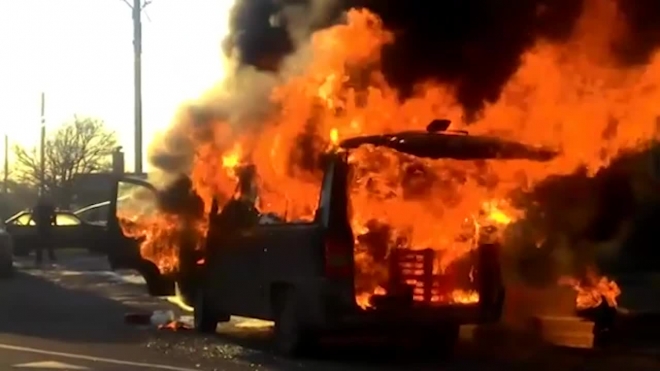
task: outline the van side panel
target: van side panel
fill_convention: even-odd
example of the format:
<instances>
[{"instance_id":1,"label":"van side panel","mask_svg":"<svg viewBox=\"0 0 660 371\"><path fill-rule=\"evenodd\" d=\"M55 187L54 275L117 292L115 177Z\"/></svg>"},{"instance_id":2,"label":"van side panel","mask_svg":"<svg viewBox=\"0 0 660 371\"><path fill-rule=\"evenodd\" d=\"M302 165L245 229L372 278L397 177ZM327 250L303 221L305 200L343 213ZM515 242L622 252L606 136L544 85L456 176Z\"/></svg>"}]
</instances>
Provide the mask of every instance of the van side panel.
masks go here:
<instances>
[{"instance_id":1,"label":"van side panel","mask_svg":"<svg viewBox=\"0 0 660 371\"><path fill-rule=\"evenodd\" d=\"M261 226L268 238L263 254L264 293L269 304L266 316L274 318L273 305L279 290L286 288L294 289L301 307L299 312L311 317L321 317L321 299L323 268L323 229L320 225L311 223Z\"/></svg>"}]
</instances>

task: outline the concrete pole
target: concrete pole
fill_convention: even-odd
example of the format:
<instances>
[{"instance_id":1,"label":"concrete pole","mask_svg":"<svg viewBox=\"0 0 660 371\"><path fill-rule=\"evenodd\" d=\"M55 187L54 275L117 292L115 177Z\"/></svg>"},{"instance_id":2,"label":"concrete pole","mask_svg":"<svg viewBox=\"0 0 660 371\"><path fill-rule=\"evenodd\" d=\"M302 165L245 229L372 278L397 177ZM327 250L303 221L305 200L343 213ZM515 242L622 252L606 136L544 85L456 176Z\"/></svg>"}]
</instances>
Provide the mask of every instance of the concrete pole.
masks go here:
<instances>
[{"instance_id":1,"label":"concrete pole","mask_svg":"<svg viewBox=\"0 0 660 371\"><path fill-rule=\"evenodd\" d=\"M45 164L46 136L46 131L45 108L45 94L43 91L41 94L41 114L40 137L40 186L40 194L44 196L45 190Z\"/></svg>"},{"instance_id":2,"label":"concrete pole","mask_svg":"<svg viewBox=\"0 0 660 371\"><path fill-rule=\"evenodd\" d=\"M9 138L8 134L4 134L4 171L3 188L3 192L5 195L8 194L9 184L8 185L9 169Z\"/></svg>"},{"instance_id":3,"label":"concrete pole","mask_svg":"<svg viewBox=\"0 0 660 371\"><path fill-rule=\"evenodd\" d=\"M143 7L142 0L134 0L132 5L133 25L134 64L134 121L135 159L135 172L139 174L142 173L143 154L142 103L142 89L141 66L142 38L142 29L141 14L144 7L147 3Z\"/></svg>"}]
</instances>

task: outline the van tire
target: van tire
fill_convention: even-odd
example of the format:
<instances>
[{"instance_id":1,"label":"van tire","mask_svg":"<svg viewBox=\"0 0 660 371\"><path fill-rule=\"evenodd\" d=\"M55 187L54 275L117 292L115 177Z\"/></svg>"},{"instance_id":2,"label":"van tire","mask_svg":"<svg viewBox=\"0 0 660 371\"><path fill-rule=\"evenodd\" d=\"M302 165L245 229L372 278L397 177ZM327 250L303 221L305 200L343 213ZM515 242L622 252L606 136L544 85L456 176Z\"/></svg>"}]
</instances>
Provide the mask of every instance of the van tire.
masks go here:
<instances>
[{"instance_id":1,"label":"van tire","mask_svg":"<svg viewBox=\"0 0 660 371\"><path fill-rule=\"evenodd\" d=\"M201 333L212 334L216 332L219 321L219 317L214 312L209 303L205 290L201 289L197 291L195 296L194 309L193 313L195 330Z\"/></svg>"},{"instance_id":2,"label":"van tire","mask_svg":"<svg viewBox=\"0 0 660 371\"><path fill-rule=\"evenodd\" d=\"M275 343L276 349L281 355L289 357L295 357L307 355L317 347L318 337L300 321L300 310L295 290L291 288L282 288L274 295L273 306L275 317Z\"/></svg>"}]
</instances>

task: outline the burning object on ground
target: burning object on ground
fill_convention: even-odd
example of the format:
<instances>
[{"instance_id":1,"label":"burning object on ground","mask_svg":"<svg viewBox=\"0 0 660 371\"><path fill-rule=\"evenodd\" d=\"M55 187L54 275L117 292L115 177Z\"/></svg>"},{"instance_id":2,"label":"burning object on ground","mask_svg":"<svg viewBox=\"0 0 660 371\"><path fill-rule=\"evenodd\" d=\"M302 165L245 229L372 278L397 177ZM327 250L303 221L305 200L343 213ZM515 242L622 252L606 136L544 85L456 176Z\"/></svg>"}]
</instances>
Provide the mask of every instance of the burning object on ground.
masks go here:
<instances>
[{"instance_id":1,"label":"burning object on ground","mask_svg":"<svg viewBox=\"0 0 660 371\"><path fill-rule=\"evenodd\" d=\"M502 324L512 334L523 334L537 341L562 347L590 349L605 344L613 330L618 315L617 300L620 290L617 284L604 277L597 275L594 269L587 269L582 280L571 277L562 277L557 285L550 285L543 287L534 287L523 283L507 287L507 291Z\"/></svg>"},{"instance_id":2,"label":"burning object on ground","mask_svg":"<svg viewBox=\"0 0 660 371\"><path fill-rule=\"evenodd\" d=\"M603 276L598 276L593 269L588 269L583 280L579 281L573 278L563 278L560 282L560 284L572 286L577 291L576 306L577 315L594 323L594 334L596 341L602 344L607 342L607 338L614 328L618 314L618 306L617 297L622 293L617 283Z\"/></svg>"},{"instance_id":3,"label":"burning object on ground","mask_svg":"<svg viewBox=\"0 0 660 371\"><path fill-rule=\"evenodd\" d=\"M160 330L177 331L182 331L191 330L194 328L193 327L186 323L177 320L173 320L165 324L159 325L158 324L158 329Z\"/></svg>"},{"instance_id":4,"label":"burning object on ground","mask_svg":"<svg viewBox=\"0 0 660 371\"><path fill-rule=\"evenodd\" d=\"M193 328L187 323L179 319L172 310L157 310L150 313L149 312L137 313L127 313L124 318L126 323L131 325L146 326L150 325L154 326L160 330L169 330L174 331L189 330Z\"/></svg>"},{"instance_id":5,"label":"burning object on ground","mask_svg":"<svg viewBox=\"0 0 660 371\"><path fill-rule=\"evenodd\" d=\"M583 311L604 306L614 308L618 307L617 297L621 294L621 290L615 281L610 280L606 277L597 275L593 269L589 269L586 274L584 280L579 280L572 277L562 277L558 284L572 287L577 291L576 305L577 311Z\"/></svg>"}]
</instances>

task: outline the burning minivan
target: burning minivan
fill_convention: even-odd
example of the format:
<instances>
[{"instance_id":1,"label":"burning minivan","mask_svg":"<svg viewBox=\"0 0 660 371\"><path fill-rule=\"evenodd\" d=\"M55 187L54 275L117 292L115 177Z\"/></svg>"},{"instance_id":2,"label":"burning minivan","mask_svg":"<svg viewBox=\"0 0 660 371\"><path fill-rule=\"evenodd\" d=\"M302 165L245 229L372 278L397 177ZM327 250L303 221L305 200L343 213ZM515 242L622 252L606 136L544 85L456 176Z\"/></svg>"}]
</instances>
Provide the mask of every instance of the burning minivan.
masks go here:
<instances>
[{"instance_id":1,"label":"burning minivan","mask_svg":"<svg viewBox=\"0 0 660 371\"><path fill-rule=\"evenodd\" d=\"M176 252L157 261L140 253L140 241L129 238L128 228L113 217L109 225L121 238L108 253L112 268L136 269L145 277L151 294L159 296L173 295L177 285L181 297L194 308L195 327L202 332L214 332L219 323L237 315L275 321L276 347L285 354L295 354L315 343L325 333L351 329L374 328L396 331L413 330L432 340L439 348L450 349L457 339L459 325L494 322L500 318L505 294L500 269L500 231L507 223L507 216L496 201L476 203L469 217L454 221L462 232L448 237L443 232L449 225L426 223L416 219L416 210L440 212L431 201L436 198L461 196L462 190L460 183L443 183L442 174L426 167L419 159L442 161L460 167L461 163L515 160L547 161L557 156L554 151L486 136L473 136L463 131L450 131L448 120L435 120L425 130L356 137L339 141L325 153L322 162L324 170L316 209L311 219L298 221L260 212L255 203L258 193L253 183L258 169L250 165L238 169L238 185L235 196L227 201L216 199L201 224L173 219L168 222L173 226L203 231L203 240L185 239L169 240L161 248ZM145 181L123 180L122 182L143 188L142 195L157 195L156 189ZM398 218L407 222L411 228L394 230L387 222L388 218ZM428 182L442 183L443 194L428 194ZM172 259L177 261L176 269L164 269ZM114 203L111 212L118 213Z\"/></svg>"}]
</instances>

